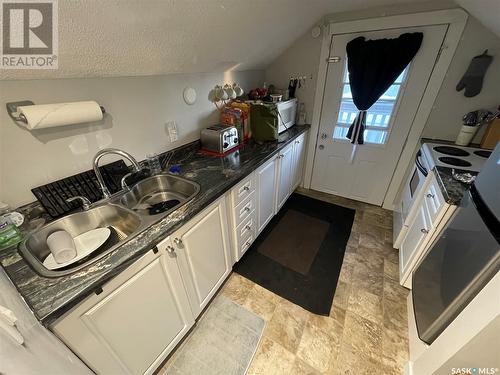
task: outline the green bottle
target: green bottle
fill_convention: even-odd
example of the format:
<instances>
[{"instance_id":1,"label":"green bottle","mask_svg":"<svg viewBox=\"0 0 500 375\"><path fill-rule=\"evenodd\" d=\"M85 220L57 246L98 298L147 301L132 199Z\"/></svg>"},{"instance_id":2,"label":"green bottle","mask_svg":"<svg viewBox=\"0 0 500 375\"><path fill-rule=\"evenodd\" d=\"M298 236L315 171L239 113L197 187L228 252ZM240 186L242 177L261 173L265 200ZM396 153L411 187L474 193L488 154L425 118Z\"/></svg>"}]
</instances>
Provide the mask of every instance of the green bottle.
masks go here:
<instances>
[{"instance_id":1,"label":"green bottle","mask_svg":"<svg viewBox=\"0 0 500 375\"><path fill-rule=\"evenodd\" d=\"M22 240L22 235L15 224L12 223L8 217L9 210L9 206L5 204L0 202L0 249L2 249L14 245Z\"/></svg>"}]
</instances>

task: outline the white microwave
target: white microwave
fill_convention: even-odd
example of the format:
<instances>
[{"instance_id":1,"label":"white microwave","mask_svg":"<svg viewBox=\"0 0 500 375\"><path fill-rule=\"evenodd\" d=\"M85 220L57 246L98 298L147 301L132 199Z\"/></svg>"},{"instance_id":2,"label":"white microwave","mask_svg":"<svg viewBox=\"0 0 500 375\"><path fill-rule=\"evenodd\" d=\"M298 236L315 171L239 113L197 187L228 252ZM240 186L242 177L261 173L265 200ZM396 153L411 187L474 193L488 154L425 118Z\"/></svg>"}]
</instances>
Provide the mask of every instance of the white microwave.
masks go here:
<instances>
[{"instance_id":1,"label":"white microwave","mask_svg":"<svg viewBox=\"0 0 500 375\"><path fill-rule=\"evenodd\" d=\"M285 131L289 128L295 125L296 120L297 104L297 97L289 100L281 102L276 103L276 106L278 114L278 124L279 122L278 132L281 133Z\"/></svg>"}]
</instances>

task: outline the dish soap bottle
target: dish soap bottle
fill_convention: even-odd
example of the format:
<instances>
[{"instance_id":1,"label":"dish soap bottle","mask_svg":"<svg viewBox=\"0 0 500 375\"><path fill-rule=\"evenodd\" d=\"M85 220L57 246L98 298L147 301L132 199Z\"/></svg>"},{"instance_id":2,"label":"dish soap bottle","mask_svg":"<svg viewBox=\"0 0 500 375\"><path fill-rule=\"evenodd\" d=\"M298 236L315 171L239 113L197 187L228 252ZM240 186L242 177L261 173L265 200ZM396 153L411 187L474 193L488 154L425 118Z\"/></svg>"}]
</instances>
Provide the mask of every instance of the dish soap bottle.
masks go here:
<instances>
[{"instance_id":1,"label":"dish soap bottle","mask_svg":"<svg viewBox=\"0 0 500 375\"><path fill-rule=\"evenodd\" d=\"M0 202L0 249L6 248L19 242L22 240L22 235L15 224L11 220L10 215L11 217L10 209L8 205L4 203Z\"/></svg>"}]
</instances>

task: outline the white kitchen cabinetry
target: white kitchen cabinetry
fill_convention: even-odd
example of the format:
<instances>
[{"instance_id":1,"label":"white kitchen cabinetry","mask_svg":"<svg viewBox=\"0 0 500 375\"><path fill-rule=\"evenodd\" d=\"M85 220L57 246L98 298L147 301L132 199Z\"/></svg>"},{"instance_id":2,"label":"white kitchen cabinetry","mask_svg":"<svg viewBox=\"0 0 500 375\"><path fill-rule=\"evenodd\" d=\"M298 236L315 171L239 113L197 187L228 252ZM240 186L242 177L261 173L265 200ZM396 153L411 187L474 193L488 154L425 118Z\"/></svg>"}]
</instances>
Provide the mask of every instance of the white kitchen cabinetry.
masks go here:
<instances>
[{"instance_id":1,"label":"white kitchen cabinetry","mask_svg":"<svg viewBox=\"0 0 500 375\"><path fill-rule=\"evenodd\" d=\"M434 241L439 235L454 212L457 206L447 204L441 192L435 175L430 173L426 182L421 189L423 189L421 199L415 202L415 213L408 224L408 228L399 247L400 277L400 284L411 289L411 275L416 266L429 249Z\"/></svg>"},{"instance_id":2,"label":"white kitchen cabinetry","mask_svg":"<svg viewBox=\"0 0 500 375\"><path fill-rule=\"evenodd\" d=\"M293 180L292 172L293 162L293 143L291 143L282 150L278 156L278 179L276 197L276 212L282 207L291 193L291 188Z\"/></svg>"},{"instance_id":3,"label":"white kitchen cabinetry","mask_svg":"<svg viewBox=\"0 0 500 375\"><path fill-rule=\"evenodd\" d=\"M230 253L230 244L229 240L225 196L215 202L189 222L173 235L173 244L180 263L182 277L187 290L191 309L196 318L210 300L231 271L232 265Z\"/></svg>"},{"instance_id":4,"label":"white kitchen cabinetry","mask_svg":"<svg viewBox=\"0 0 500 375\"><path fill-rule=\"evenodd\" d=\"M184 287L175 255L168 253L167 249L172 250L170 240L166 239L153 251L149 252L79 305L52 326L52 330L94 371L101 374L137 374L152 373L195 323Z\"/></svg>"},{"instance_id":5,"label":"white kitchen cabinetry","mask_svg":"<svg viewBox=\"0 0 500 375\"><path fill-rule=\"evenodd\" d=\"M257 202L258 202L257 209L257 233L259 234L274 216L276 212L276 201L275 203L276 196L278 161L278 157L274 157L256 170Z\"/></svg>"},{"instance_id":6,"label":"white kitchen cabinetry","mask_svg":"<svg viewBox=\"0 0 500 375\"><path fill-rule=\"evenodd\" d=\"M306 133L304 133L298 137L293 142L293 153L292 176L292 182L291 193L298 187L302 180L304 164L305 160L306 144Z\"/></svg>"}]
</instances>

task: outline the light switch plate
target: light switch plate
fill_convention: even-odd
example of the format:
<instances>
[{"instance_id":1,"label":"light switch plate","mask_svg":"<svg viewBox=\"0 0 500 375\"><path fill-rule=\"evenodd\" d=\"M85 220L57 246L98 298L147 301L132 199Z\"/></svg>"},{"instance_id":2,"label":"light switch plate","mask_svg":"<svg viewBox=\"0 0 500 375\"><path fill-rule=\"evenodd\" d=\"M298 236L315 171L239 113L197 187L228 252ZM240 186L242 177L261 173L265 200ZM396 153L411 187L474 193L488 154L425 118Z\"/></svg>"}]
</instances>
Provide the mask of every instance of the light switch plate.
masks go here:
<instances>
[{"instance_id":1,"label":"light switch plate","mask_svg":"<svg viewBox=\"0 0 500 375\"><path fill-rule=\"evenodd\" d=\"M177 126L175 121L168 121L166 125L167 125L167 128L170 139L170 142L174 142L178 140L178 133Z\"/></svg>"}]
</instances>

